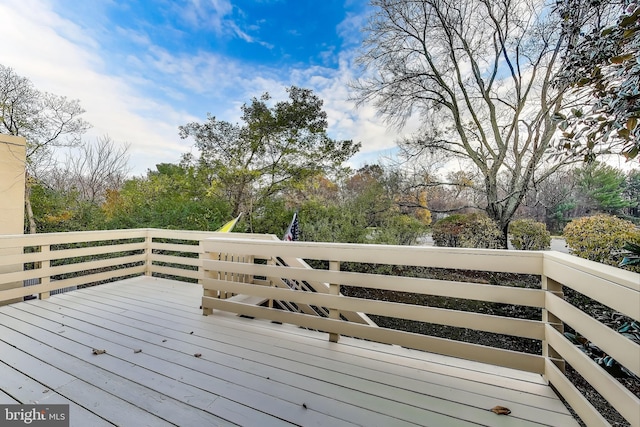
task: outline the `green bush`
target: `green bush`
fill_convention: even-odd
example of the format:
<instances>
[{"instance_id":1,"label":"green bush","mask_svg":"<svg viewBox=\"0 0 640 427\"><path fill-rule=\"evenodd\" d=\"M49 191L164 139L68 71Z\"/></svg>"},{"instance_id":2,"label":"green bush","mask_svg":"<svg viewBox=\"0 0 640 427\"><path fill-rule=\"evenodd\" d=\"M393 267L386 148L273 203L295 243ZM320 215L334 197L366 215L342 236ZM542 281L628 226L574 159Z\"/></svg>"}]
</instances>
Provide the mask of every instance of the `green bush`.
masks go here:
<instances>
[{"instance_id":1,"label":"green bush","mask_svg":"<svg viewBox=\"0 0 640 427\"><path fill-rule=\"evenodd\" d=\"M510 240L514 248L520 250L545 250L550 248L551 236L544 223L538 222L531 219L520 219L511 222L509 226Z\"/></svg>"},{"instance_id":2,"label":"green bush","mask_svg":"<svg viewBox=\"0 0 640 427\"><path fill-rule=\"evenodd\" d=\"M617 266L623 259L623 248L627 242L640 244L640 231L631 222L608 215L601 214L593 216L576 219L565 226L563 233L567 244L573 254L586 259L610 265Z\"/></svg>"},{"instance_id":3,"label":"green bush","mask_svg":"<svg viewBox=\"0 0 640 427\"><path fill-rule=\"evenodd\" d=\"M472 213L474 214L454 214L440 220L433 225L432 229L434 242L436 246L447 247L489 248L499 248L501 234L498 228L494 222L484 214Z\"/></svg>"},{"instance_id":4,"label":"green bush","mask_svg":"<svg viewBox=\"0 0 640 427\"><path fill-rule=\"evenodd\" d=\"M418 238L424 235L426 231L426 226L422 221L412 216L406 215L395 215L388 218L385 222L384 226L377 230L379 232L374 235L371 243L377 243L397 245L413 245L417 243Z\"/></svg>"}]
</instances>

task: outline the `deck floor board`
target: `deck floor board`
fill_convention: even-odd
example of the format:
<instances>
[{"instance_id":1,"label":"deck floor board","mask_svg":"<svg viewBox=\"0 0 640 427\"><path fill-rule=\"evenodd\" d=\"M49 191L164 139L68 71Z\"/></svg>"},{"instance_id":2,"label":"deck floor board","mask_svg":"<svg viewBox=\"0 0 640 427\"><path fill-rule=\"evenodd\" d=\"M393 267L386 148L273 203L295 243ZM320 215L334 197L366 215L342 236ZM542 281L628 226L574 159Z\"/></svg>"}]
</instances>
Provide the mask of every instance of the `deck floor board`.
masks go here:
<instances>
[{"instance_id":1,"label":"deck floor board","mask_svg":"<svg viewBox=\"0 0 640 427\"><path fill-rule=\"evenodd\" d=\"M259 328L253 327L252 335L246 334L242 327L227 331L217 332L218 333L227 333L232 336L224 338L226 342L230 342L237 341L240 346L244 345L246 347L253 346L256 340L260 340L270 348L276 350L280 347L285 346L281 337L276 344L268 337L277 334L281 334L281 331L269 329L262 322ZM295 337L300 332L296 329L290 331L283 341L292 341L295 345L297 350L307 354L305 357L314 357L319 352L326 351L328 356L331 356L343 346L335 346L335 349L326 349L327 345L326 338L309 340L305 336ZM371 358L370 349L366 355L366 351L352 346L346 346L346 351L339 352L342 359L346 361L350 360L354 360L357 367L361 363L362 357L352 356L352 352L362 352L367 360ZM539 386L542 384L539 379L532 387L535 393L542 391L549 397L556 397L546 386ZM477 376L489 381L493 384L496 377L492 371L489 375ZM255 325L256 322L252 322L245 319L234 318L233 323L243 322ZM145 315L150 313L129 313L134 318L144 318ZM74 296L79 302L82 301L82 304L86 304L87 297ZM415 375L415 370L410 370L405 376L412 379ZM214 316L219 324L228 322L228 320L219 319L218 315ZM448 358L443 358L448 363L455 363L458 359ZM452 368L450 365L435 366L438 369ZM98 307L101 303L97 296L93 306ZM380 369L384 372L389 368L381 361L382 365ZM173 319L170 326L179 325L179 321ZM348 340L351 344L360 340L350 340L346 337L343 342ZM392 346L381 345L383 349L390 349ZM521 388L521 381L515 381L519 389ZM459 370L464 374L468 373L468 369ZM535 377L528 373L528 379ZM513 374L513 372L520 372L510 370L509 375ZM209 331L203 330L202 333L206 334ZM415 354L425 354L422 352L415 352ZM392 354L391 359L398 356ZM391 364L395 365L395 361L391 360ZM193 325L186 325L187 329ZM275 326L275 328L282 328L282 326ZM231 327L236 326L231 323ZM142 307L139 310L144 311Z\"/></svg>"},{"instance_id":2,"label":"deck floor board","mask_svg":"<svg viewBox=\"0 0 640 427\"><path fill-rule=\"evenodd\" d=\"M93 417L99 425L199 425L442 425L533 426L546 425L578 425L552 391L538 375L398 347L342 337L339 343L329 343L327 334L219 313L203 317L199 309L202 287L159 278L138 277L0 308L0 403L34 402L45 388L53 399L72 404L72 425L85 425ZM488 410L497 404L511 408L511 416L497 416ZM95 357L91 348L106 349L107 353ZM30 387L18 389L21 380Z\"/></svg>"},{"instance_id":3,"label":"deck floor board","mask_svg":"<svg viewBox=\"0 0 640 427\"><path fill-rule=\"evenodd\" d=\"M194 346L191 351L209 346L222 354L233 355L242 352L242 364L246 364L250 359L255 362L249 368L251 372L260 373L262 365L267 365L306 375L315 379L338 383L343 386L353 386L354 378L363 379L357 387L364 389L376 388L378 394L387 384L397 388L386 387L388 391L384 398L398 398L398 389L407 389L420 392L425 396L432 395L440 398L468 404L474 397L477 405L481 395L485 397L481 409L498 399L515 407L522 406L523 411L538 411L530 416L541 420L547 416L546 412L555 406L556 412L564 412L564 407L559 401L529 393L524 393L484 384L484 391L479 383L466 382L463 389L457 388L447 376L431 372L429 379L415 380L416 371L400 376L386 372L380 368L374 369L361 367L362 360L349 363L334 360L330 361L313 354L307 354L304 358L304 363L297 360L287 359L288 354L271 345L263 345L259 352L248 348L241 349L224 342L207 340L198 333L187 338ZM72 303L65 301L57 303L69 308L91 312L96 310L87 306L86 298L82 301L78 300ZM241 363L229 357L225 358L217 357L215 363L237 368ZM124 327L117 324L111 324L107 319L99 324L112 329ZM281 380L289 373L281 370L276 376ZM425 398L420 397L421 402L415 404L429 405ZM153 325L153 327L168 328L174 325ZM319 392L318 385L310 384L316 392ZM167 329L157 329L156 333L162 331L167 335ZM151 331L152 335L146 339L155 339L156 335ZM536 404L545 408L544 410L535 407ZM351 378L350 383L344 378ZM257 345L252 343L252 348ZM368 380L373 378L375 382Z\"/></svg>"},{"instance_id":4,"label":"deck floor board","mask_svg":"<svg viewBox=\"0 0 640 427\"><path fill-rule=\"evenodd\" d=\"M240 357L225 366L210 358L215 352L207 352L205 348L175 341L170 348L166 348L145 339L158 341L156 337L150 334L146 337L134 337L130 334L136 334L136 329L122 325L117 332L89 323L93 321L89 317L77 319L55 312L47 313L45 309L31 305L31 313L55 321L65 322L65 327L70 327L74 330L64 331L66 336L78 341L86 341L90 335L103 345L109 355L114 354L118 357L127 358L152 369L161 362L168 362L172 364L176 373L168 373L173 376L183 375L180 371L182 367L208 376L212 386L221 386L223 382L234 384L246 384L247 390L243 391L244 394L265 390L266 396L261 396L262 401L273 397L301 406L305 401L309 408L330 415L355 422L365 416L365 422L367 413L357 410L356 406L325 397L318 393L306 392L302 389L295 387L295 383L306 383L308 379L293 380L291 384L282 384L279 377L284 371L261 372L275 379L273 381L262 375L246 373L241 365L243 361ZM399 418L416 409L409 406L398 408L398 404L392 406ZM372 410L385 404L384 398L369 404ZM129 356L137 345L144 350L137 356ZM159 359L154 361L140 361L149 357ZM192 356L200 351L203 357L197 358ZM36 321L43 328L47 327L43 321ZM378 414L376 419L383 419L384 415ZM335 390L324 394L330 396ZM415 419L423 414L415 414ZM395 420L388 418L388 423ZM317 387L321 387L325 384L321 383Z\"/></svg>"},{"instance_id":5,"label":"deck floor board","mask_svg":"<svg viewBox=\"0 0 640 427\"><path fill-rule=\"evenodd\" d=\"M327 344L325 335L317 334L312 338L305 334L306 330L297 328L289 329L287 336L283 338L281 332L282 326L262 322L258 325L250 320L233 317L231 321L216 314L216 324L228 326L229 330L220 332L232 335L227 341L242 335L242 342L257 340L266 343L270 346L284 346L284 342L295 342L296 350L313 356L319 352L328 351L328 356L338 355L353 359L358 354L367 359L373 358L381 360L385 360L395 366L395 359L398 355L396 346L392 346L343 338L341 343L350 343L326 350ZM456 371L461 379L475 378L480 382L486 382L509 389L509 384L515 384L514 390L521 391L523 381L532 383L531 388L532 393L543 395L555 399L556 395L544 383L539 375L472 362L416 351L400 349L407 363L412 363L407 357L413 355L421 369L430 369L445 373L449 376L456 376ZM143 319L147 316L154 316L155 313L144 307L148 302L141 302L137 303L131 300L131 304L137 304L136 312L124 314L134 319ZM96 304L103 304L105 300L99 295L94 297ZM276 344L268 337L280 335ZM179 315L171 321L180 324L179 319L185 318ZM372 355L370 346L374 346L379 351ZM407 377L412 379L416 373L410 372ZM76 298L92 298L89 296L76 296ZM186 323L186 329L194 325L191 323ZM424 365L426 359L434 364ZM250 324L249 330L245 328L244 324ZM360 346L364 344L366 348L361 351ZM381 369L386 372L387 367ZM167 309L167 314L172 311Z\"/></svg>"},{"instance_id":6,"label":"deck floor board","mask_svg":"<svg viewBox=\"0 0 640 427\"><path fill-rule=\"evenodd\" d=\"M316 409L323 407L326 414L331 414L353 421L366 421L361 411L353 411L353 407L362 406L372 411L381 411L387 401L396 401L389 409L397 419L408 418L411 412L416 413L408 421L419 421L426 415L417 411L414 407L426 409L437 404L439 410L451 413L461 410L465 398L470 400L474 398L472 394L459 390L453 392L444 387L432 385L422 390L422 395L416 394L413 388L410 393L402 384L394 386L316 368L315 377L309 376L310 367L305 368L303 363L286 360L275 370L266 366L266 355L262 355L261 363L249 361L246 351L242 352L242 357L222 357L216 352L204 350L215 350L207 345L204 341L202 345L182 343L175 349L190 355L202 350L202 359L215 363L206 372L226 381L238 383L257 383L258 389L268 386L277 388L282 384L293 388L293 394L288 399L304 398L308 406L312 406ZM153 341L157 341L156 335L148 334L139 334L137 329L121 325L112 325L107 320L95 325L105 328L114 328L146 345L145 352L167 360L174 360L174 356L159 348ZM339 386L354 390L375 390L369 394L353 392L344 398L345 403L330 398L340 391ZM484 419L488 422L491 416L482 408L476 408L480 411L468 411L465 416L476 421ZM513 411L517 407L524 414L537 408L514 404ZM545 418L547 411L537 410L538 414L528 414L530 418ZM106 339L110 336L117 340L121 335L102 332L100 336ZM77 327L83 327L91 319L76 319ZM300 366L299 372L292 372L289 365L297 362ZM71 325L68 311L66 311L65 321L67 325ZM286 389L275 392L280 396L285 396ZM278 364L280 359L272 358L272 364ZM496 400L492 399L486 399L485 406ZM370 372L364 377L379 375ZM436 415L429 412L428 416L433 419ZM377 415L376 420L381 420L381 415ZM406 403L412 406L397 404ZM434 396L438 396L439 403ZM447 393L450 397L445 399Z\"/></svg>"}]
</instances>

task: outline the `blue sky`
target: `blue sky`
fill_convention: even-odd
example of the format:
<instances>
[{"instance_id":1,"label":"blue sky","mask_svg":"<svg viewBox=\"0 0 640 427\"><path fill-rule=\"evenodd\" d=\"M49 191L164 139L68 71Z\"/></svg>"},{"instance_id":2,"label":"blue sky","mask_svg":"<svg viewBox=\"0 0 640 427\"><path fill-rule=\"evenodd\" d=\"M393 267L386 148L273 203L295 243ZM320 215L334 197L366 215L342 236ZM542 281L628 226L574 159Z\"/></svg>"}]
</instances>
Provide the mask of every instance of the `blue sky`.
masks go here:
<instances>
[{"instance_id":1,"label":"blue sky","mask_svg":"<svg viewBox=\"0 0 640 427\"><path fill-rule=\"evenodd\" d=\"M179 139L177 126L193 121L205 121L207 113L233 123L239 118L241 104L267 91L277 100L286 98L285 87L292 85L311 88L324 100L329 119L329 131L332 138L360 141L363 148L350 164L356 168L392 151L398 137L415 129L412 121L404 131L389 130L370 106L356 108L349 98L348 83L359 76L353 62L362 37L361 30L371 10L365 0L4 0L0 4L0 63L31 79L38 89L78 99L87 111L84 118L94 126L86 137L89 141L106 134L117 142L130 144L132 174L140 175L160 162L177 162L182 153L193 151L192 141Z\"/></svg>"}]
</instances>

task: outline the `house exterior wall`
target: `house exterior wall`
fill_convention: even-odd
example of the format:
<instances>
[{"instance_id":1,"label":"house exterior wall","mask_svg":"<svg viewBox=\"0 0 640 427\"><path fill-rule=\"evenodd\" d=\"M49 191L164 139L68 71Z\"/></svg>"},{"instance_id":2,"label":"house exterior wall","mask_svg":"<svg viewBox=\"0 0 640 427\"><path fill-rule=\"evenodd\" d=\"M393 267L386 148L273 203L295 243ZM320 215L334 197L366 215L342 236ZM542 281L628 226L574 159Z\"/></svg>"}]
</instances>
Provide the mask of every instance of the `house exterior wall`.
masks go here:
<instances>
[{"instance_id":1,"label":"house exterior wall","mask_svg":"<svg viewBox=\"0 0 640 427\"><path fill-rule=\"evenodd\" d=\"M26 140L21 137L0 134L0 234L23 234L24 228L24 209ZM22 263L14 265L0 265L0 273L19 271L23 269ZM0 290L24 286L22 282L0 284ZM22 253L20 248L4 248L2 255L18 254Z\"/></svg>"}]
</instances>

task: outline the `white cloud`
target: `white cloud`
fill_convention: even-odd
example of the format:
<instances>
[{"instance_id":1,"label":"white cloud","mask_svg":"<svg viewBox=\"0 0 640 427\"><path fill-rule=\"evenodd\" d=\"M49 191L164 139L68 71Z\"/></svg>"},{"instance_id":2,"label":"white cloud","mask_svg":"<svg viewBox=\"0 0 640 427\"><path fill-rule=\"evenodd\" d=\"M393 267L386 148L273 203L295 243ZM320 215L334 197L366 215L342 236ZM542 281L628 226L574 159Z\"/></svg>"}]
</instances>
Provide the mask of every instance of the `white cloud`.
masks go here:
<instances>
[{"instance_id":1,"label":"white cloud","mask_svg":"<svg viewBox=\"0 0 640 427\"><path fill-rule=\"evenodd\" d=\"M80 100L86 111L84 118L94 126L87 135L89 139L108 134L116 141L131 143L131 162L134 173L139 174L161 161L177 161L187 144L178 140L176 123L183 123L193 118L169 105L142 97L131 83L125 79L105 74L103 59L99 56L98 42L87 37L80 27L54 13L47 2L36 0L8 0L0 4L0 37L3 41L2 65L13 67L15 72L30 79L38 89Z\"/></svg>"},{"instance_id":2,"label":"white cloud","mask_svg":"<svg viewBox=\"0 0 640 427\"><path fill-rule=\"evenodd\" d=\"M371 106L356 109L354 102L349 100L348 83L354 79L353 52L345 51L339 53L338 69L315 66L307 68L275 69L244 64L209 51L202 51L191 54L170 51L155 44L148 34L116 26L115 34L145 48L139 52L105 52L97 36L91 36L78 25L56 14L47 0L4 0L0 5L0 37L3 41L1 64L14 68L17 73L30 79L38 89L78 99L86 110L85 119L94 126L87 137L91 139L107 134L116 141L130 143L130 162L134 174L140 174L162 162L176 162L182 153L190 151L192 142L179 140L177 126L193 121L205 121L207 111L223 120L236 122L241 114L240 105L268 91L276 101L288 97L284 89L292 84L313 89L323 100L328 115L331 137L338 139L350 139L362 143L361 154L356 157L371 163L373 156L392 151L399 136L417 129L417 122L410 122L404 131L389 130ZM216 10L213 19L222 19L230 13L228 1L192 0L185 14L192 19L203 19L207 10ZM354 23L360 18L349 16L348 21ZM120 70L120 76L112 73L113 68ZM112 57L120 61L115 68Z\"/></svg>"},{"instance_id":3,"label":"white cloud","mask_svg":"<svg viewBox=\"0 0 640 427\"><path fill-rule=\"evenodd\" d=\"M293 80L295 84L312 88L324 101L324 108L328 115L329 130L333 138L340 139L351 139L362 144L361 152L356 158L362 158L371 163L376 155L387 155L396 148L396 140L417 131L419 127L419 121L417 117L410 119L403 129L390 128L371 105L364 105L356 108L356 102L351 100L353 94L348 85L357 78L354 63L355 52L347 50L339 53L339 66L337 70L319 67L315 67L295 71Z\"/></svg>"},{"instance_id":4,"label":"white cloud","mask_svg":"<svg viewBox=\"0 0 640 427\"><path fill-rule=\"evenodd\" d=\"M268 48L272 48L273 46L262 41L258 40L242 29L238 22L234 21L234 10L239 17L244 15L242 11L228 0L187 0L184 6L178 3L174 4L174 9L179 16L189 25L197 28L202 27L212 29L219 35L225 35L241 39L248 43L258 43ZM260 28L255 23L246 27L251 30L256 31Z\"/></svg>"},{"instance_id":5,"label":"white cloud","mask_svg":"<svg viewBox=\"0 0 640 427\"><path fill-rule=\"evenodd\" d=\"M174 8L187 23L194 26L205 26L213 28L219 33L225 32L225 17L233 12L233 7L229 0L187 0L183 7L179 2L174 4Z\"/></svg>"}]
</instances>

